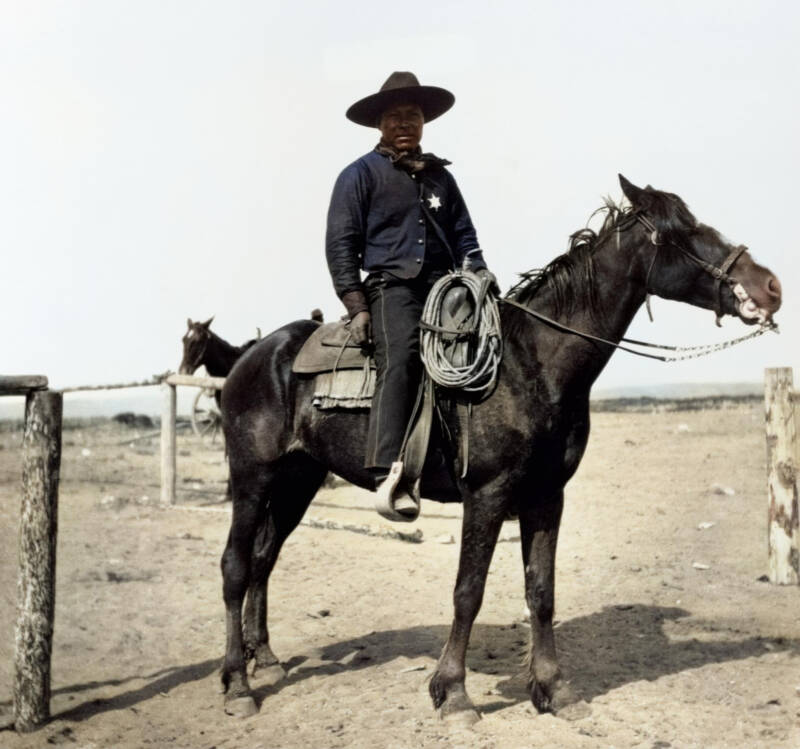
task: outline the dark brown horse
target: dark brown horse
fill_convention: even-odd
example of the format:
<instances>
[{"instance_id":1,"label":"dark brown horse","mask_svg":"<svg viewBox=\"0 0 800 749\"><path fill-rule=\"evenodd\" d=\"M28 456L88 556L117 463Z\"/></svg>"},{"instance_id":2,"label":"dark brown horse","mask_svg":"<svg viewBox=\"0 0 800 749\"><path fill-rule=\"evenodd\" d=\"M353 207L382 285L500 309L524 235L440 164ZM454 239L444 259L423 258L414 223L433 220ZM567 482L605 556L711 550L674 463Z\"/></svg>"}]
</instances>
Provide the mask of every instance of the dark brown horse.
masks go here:
<instances>
[{"instance_id":1,"label":"dark brown horse","mask_svg":"<svg viewBox=\"0 0 800 749\"><path fill-rule=\"evenodd\" d=\"M183 356L178 370L180 374L192 375L200 366L204 366L210 377L226 377L239 357L256 343L260 338L250 340L239 346L234 346L223 339L209 329L214 317L204 322L196 322L188 318L187 323L188 329L182 338L183 348Z\"/></svg>"},{"instance_id":2,"label":"dark brown horse","mask_svg":"<svg viewBox=\"0 0 800 749\"><path fill-rule=\"evenodd\" d=\"M609 208L603 228L596 234L586 229L573 235L569 251L514 289L512 299L524 308L502 304L504 354L495 391L472 411L468 473L463 479L456 451L449 451L450 473L464 504L460 561L454 593L454 621L429 687L433 703L443 712L476 717L465 689L465 657L471 629L481 604L488 569L502 522L513 512L519 515L526 600L532 616L528 687L535 707L556 711L577 699L562 675L556 655L553 628L555 552L565 485L578 467L589 435L589 395L591 386L615 350L607 343L563 330L529 316L528 308L582 333L618 343L648 293L738 317L746 323L769 322L782 301L778 279L740 247L729 245L714 228L699 224L678 196L649 188L639 189L620 177L630 208ZM316 324L300 320L273 332L240 359L227 379L222 398L223 421L229 451L234 498L232 524L222 563L227 639L222 675L227 712L244 715L255 709L246 674L247 659L255 658L255 668L283 672L268 639L266 584L283 542L296 526L329 469L361 487L374 488L370 474L363 468L368 415L362 412L321 413L312 406L313 382L291 374L292 360ZM448 430L458 445L459 422L446 416ZM248 590L248 604L242 618L242 604Z\"/></svg>"}]
</instances>

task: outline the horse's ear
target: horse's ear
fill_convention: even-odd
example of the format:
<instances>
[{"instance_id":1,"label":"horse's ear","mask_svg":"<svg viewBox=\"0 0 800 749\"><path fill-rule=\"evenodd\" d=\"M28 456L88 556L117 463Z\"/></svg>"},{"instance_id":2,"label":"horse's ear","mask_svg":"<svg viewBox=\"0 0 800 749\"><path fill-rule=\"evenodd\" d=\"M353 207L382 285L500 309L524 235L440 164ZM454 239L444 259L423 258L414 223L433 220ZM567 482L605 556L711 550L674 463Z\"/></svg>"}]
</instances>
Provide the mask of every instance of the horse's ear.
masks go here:
<instances>
[{"instance_id":1,"label":"horse's ear","mask_svg":"<svg viewBox=\"0 0 800 749\"><path fill-rule=\"evenodd\" d=\"M624 195L630 202L633 207L639 209L646 209L650 202L648 193L635 185L625 178L622 174L618 174L619 181Z\"/></svg>"},{"instance_id":2,"label":"horse's ear","mask_svg":"<svg viewBox=\"0 0 800 749\"><path fill-rule=\"evenodd\" d=\"M191 318L187 318L187 325L189 329L191 329L193 325Z\"/></svg>"},{"instance_id":3,"label":"horse's ear","mask_svg":"<svg viewBox=\"0 0 800 749\"><path fill-rule=\"evenodd\" d=\"M205 322L201 326L208 330L211 324L214 319L214 315Z\"/></svg>"},{"instance_id":4,"label":"horse's ear","mask_svg":"<svg viewBox=\"0 0 800 749\"><path fill-rule=\"evenodd\" d=\"M257 336L256 340L261 340L262 336L261 330L260 327L257 327Z\"/></svg>"}]
</instances>

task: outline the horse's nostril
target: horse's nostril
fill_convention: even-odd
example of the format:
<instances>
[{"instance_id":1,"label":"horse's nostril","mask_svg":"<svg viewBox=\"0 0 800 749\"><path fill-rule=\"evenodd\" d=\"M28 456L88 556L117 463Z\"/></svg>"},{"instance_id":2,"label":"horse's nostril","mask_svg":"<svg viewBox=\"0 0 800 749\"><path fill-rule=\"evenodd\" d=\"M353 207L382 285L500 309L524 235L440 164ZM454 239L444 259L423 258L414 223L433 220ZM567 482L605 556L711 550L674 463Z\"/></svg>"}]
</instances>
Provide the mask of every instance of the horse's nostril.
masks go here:
<instances>
[{"instance_id":1,"label":"horse's nostril","mask_svg":"<svg viewBox=\"0 0 800 749\"><path fill-rule=\"evenodd\" d=\"M781 285L777 278L773 276L770 276L766 284L768 293L772 296L776 298L781 298Z\"/></svg>"}]
</instances>

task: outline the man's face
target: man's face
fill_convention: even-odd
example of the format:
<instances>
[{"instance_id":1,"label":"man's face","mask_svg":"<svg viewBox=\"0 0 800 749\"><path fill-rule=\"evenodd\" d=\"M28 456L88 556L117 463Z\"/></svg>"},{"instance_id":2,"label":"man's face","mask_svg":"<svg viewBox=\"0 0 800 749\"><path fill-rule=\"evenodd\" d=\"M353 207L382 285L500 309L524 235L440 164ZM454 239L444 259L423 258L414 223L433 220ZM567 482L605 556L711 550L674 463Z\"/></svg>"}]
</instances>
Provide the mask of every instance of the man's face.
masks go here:
<instances>
[{"instance_id":1,"label":"man's face","mask_svg":"<svg viewBox=\"0 0 800 749\"><path fill-rule=\"evenodd\" d=\"M379 128L381 132L381 143L394 148L399 151L412 151L418 147L421 139L424 119L421 108L415 104L399 104L391 106L382 113L379 124Z\"/></svg>"}]
</instances>

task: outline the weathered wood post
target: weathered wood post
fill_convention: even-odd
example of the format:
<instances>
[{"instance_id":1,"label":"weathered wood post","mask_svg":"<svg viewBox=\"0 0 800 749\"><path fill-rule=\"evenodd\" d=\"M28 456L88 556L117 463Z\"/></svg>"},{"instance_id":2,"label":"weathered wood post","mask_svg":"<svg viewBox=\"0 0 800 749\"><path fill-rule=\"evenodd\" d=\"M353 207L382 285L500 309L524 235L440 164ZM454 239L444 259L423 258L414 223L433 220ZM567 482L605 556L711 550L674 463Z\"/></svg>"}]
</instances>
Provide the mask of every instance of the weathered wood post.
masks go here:
<instances>
[{"instance_id":1,"label":"weathered wood post","mask_svg":"<svg viewBox=\"0 0 800 749\"><path fill-rule=\"evenodd\" d=\"M23 443L23 486L19 541L18 609L15 635L15 678L13 692L15 728L22 732L34 730L49 719L51 655L54 623L58 493L61 447L61 431L63 400L61 393L44 390L29 391L27 395Z\"/></svg>"},{"instance_id":2,"label":"weathered wood post","mask_svg":"<svg viewBox=\"0 0 800 749\"><path fill-rule=\"evenodd\" d=\"M794 404L792 368L772 368L765 371L765 403L769 510L768 523L768 574L770 582L777 584L800 584L800 519L798 481L798 453Z\"/></svg>"},{"instance_id":3,"label":"weathered wood post","mask_svg":"<svg viewBox=\"0 0 800 749\"><path fill-rule=\"evenodd\" d=\"M162 386L163 401L161 419L161 504L174 505L176 489L176 389L175 385L164 382Z\"/></svg>"}]
</instances>

